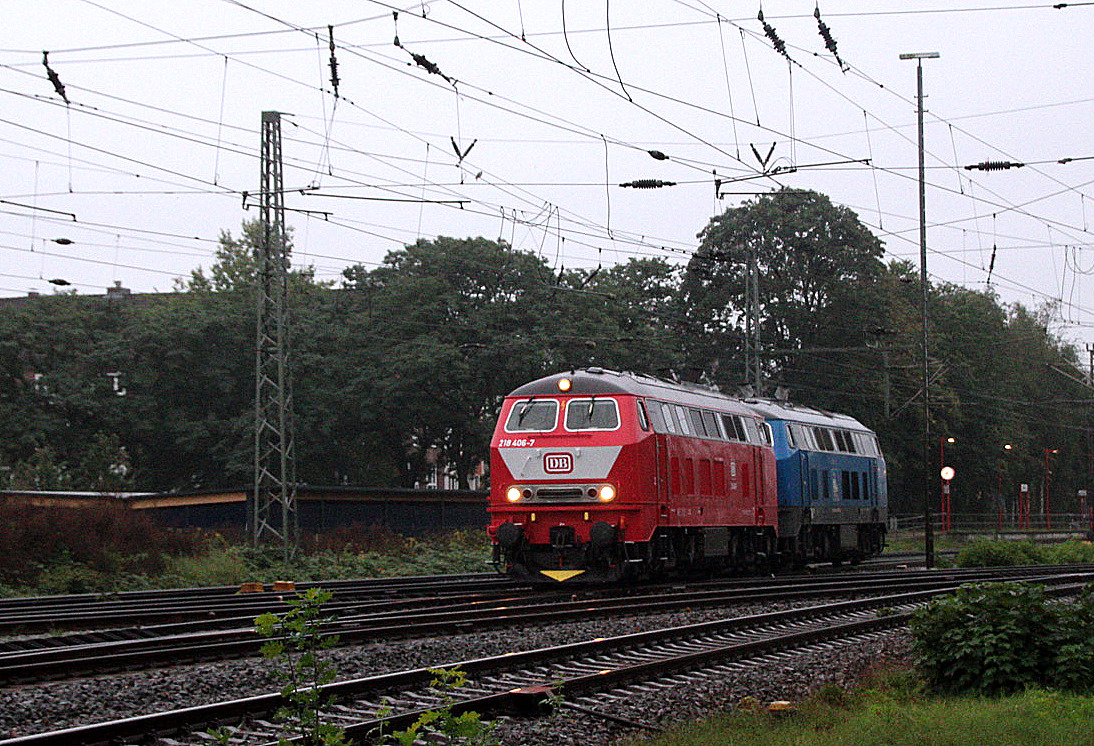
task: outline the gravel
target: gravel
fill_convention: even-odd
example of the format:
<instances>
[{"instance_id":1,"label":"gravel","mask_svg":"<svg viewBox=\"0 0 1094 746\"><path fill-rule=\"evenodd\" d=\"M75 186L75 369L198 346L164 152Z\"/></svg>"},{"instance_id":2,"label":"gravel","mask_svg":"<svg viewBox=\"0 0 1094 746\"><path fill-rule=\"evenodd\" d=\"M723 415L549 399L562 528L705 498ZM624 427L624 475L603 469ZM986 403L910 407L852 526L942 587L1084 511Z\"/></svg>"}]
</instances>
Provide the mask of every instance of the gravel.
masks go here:
<instances>
[{"instance_id":1,"label":"gravel","mask_svg":"<svg viewBox=\"0 0 1094 746\"><path fill-rule=\"evenodd\" d=\"M79 725L266 693L280 687L270 663L260 657L155 670L112 674L67 681L15 686L0 690L0 737L7 738ZM774 699L796 700L825 682L845 683L878 657L903 657L908 651L906 636L896 631L872 642L835 646L833 650L781 659L779 664L744 668L730 677L649 692L634 692L618 700L598 702L603 712L652 725L688 720L721 710L749 695L765 702ZM464 660L591 639L811 605L780 603L738 605L715 610L699 610L594 620L345 647L327 651L342 680L413 668L446 666ZM566 710L547 718L532 720L506 719L499 721L498 732L504 744L608 744L628 732L624 727L597 717Z\"/></svg>"}]
</instances>

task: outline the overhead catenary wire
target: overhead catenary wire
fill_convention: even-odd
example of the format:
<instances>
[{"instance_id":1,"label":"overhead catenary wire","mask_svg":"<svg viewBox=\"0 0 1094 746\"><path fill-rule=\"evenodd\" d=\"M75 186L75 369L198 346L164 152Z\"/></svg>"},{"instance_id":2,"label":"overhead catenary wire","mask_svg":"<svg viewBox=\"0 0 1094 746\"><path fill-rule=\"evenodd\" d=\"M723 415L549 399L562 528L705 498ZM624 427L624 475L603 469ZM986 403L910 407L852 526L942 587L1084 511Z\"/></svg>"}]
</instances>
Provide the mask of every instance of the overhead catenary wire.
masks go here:
<instances>
[{"instance_id":1,"label":"overhead catenary wire","mask_svg":"<svg viewBox=\"0 0 1094 746\"><path fill-rule=\"evenodd\" d=\"M875 171L874 173L876 174L878 172Z\"/></svg>"}]
</instances>

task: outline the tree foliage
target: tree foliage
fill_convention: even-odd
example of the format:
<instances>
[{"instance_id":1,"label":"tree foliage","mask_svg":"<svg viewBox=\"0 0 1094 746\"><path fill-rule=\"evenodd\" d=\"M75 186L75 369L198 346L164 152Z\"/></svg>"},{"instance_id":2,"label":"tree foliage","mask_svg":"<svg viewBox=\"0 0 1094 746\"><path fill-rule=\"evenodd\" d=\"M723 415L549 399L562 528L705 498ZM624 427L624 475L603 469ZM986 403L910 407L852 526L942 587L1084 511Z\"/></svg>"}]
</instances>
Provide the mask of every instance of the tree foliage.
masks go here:
<instances>
[{"instance_id":1,"label":"tree foliage","mask_svg":"<svg viewBox=\"0 0 1094 746\"><path fill-rule=\"evenodd\" d=\"M488 441L502 396L532 378L573 367L594 366L711 381L730 392L744 380L745 271L751 254L759 269L759 320L768 393L783 385L797 402L851 414L879 432L889 465L891 505L897 513L922 509L923 468L936 475L938 438L951 437L945 460L956 469L954 510L994 512L1000 489L1011 495L1023 481L1038 495L1048 484L1054 510L1075 509L1075 490L1088 485L1093 449L1089 390L1077 380L1078 350L1052 331L1053 309L1003 304L991 290L936 283L928 286L932 438L928 465L923 464L922 377L919 276L908 262L881 263L882 245L850 212L817 193L781 189L724 211L702 231L696 253L686 267L647 257L593 270L556 270L541 256L483 238L421 240L392 250L378 267L349 266L339 289L315 282L310 270L294 272L289 285L298 475L307 484L431 485L439 463L459 485L467 485L488 456ZM65 295L14 300L0 306L0 473L6 486L88 489L187 489L238 485L250 481L254 397L255 247L262 234L255 223L245 223L239 239L225 232L210 272L197 269L178 293L124 299Z\"/></svg>"}]
</instances>

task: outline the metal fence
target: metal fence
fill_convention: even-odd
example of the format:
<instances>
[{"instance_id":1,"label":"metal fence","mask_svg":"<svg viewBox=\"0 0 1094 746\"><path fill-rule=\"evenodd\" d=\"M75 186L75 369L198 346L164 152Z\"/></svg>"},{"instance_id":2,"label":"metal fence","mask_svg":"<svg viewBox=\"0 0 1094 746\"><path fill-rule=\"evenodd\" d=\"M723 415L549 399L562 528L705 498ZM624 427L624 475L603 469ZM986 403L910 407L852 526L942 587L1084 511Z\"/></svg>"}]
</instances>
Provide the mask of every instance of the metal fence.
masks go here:
<instances>
[{"instance_id":1,"label":"metal fence","mask_svg":"<svg viewBox=\"0 0 1094 746\"><path fill-rule=\"evenodd\" d=\"M982 534L987 535L1003 533L1010 534L1056 534L1089 537L1094 536L1094 524L1090 512L1082 513L1059 513L1028 515L1019 515L1011 513L967 513L946 515L936 512L932 517L932 529L937 534ZM892 515L889 520L889 531L924 532L924 515Z\"/></svg>"}]
</instances>

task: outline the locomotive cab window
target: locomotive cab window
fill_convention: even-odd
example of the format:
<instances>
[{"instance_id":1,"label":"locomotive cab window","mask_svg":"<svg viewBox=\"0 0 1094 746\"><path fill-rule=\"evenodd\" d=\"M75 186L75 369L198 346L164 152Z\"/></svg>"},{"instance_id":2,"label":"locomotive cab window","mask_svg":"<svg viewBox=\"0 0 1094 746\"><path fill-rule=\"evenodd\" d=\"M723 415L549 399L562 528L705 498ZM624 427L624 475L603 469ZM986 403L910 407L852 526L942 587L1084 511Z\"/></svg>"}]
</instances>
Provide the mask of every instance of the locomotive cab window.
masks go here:
<instances>
[{"instance_id":1,"label":"locomotive cab window","mask_svg":"<svg viewBox=\"0 0 1094 746\"><path fill-rule=\"evenodd\" d=\"M590 398L588 399L575 399L568 402L566 407L565 426L567 431L610 430L618 429L620 422L616 400L609 398Z\"/></svg>"},{"instance_id":2,"label":"locomotive cab window","mask_svg":"<svg viewBox=\"0 0 1094 746\"><path fill-rule=\"evenodd\" d=\"M648 431L650 428L650 424L646 409L645 403L639 399L636 403L638 421L640 426L643 431Z\"/></svg>"},{"instance_id":3,"label":"locomotive cab window","mask_svg":"<svg viewBox=\"0 0 1094 746\"><path fill-rule=\"evenodd\" d=\"M554 430L556 426L558 413L558 401L546 399L530 399L516 402L511 409L505 427L506 432L549 432Z\"/></svg>"}]
</instances>

